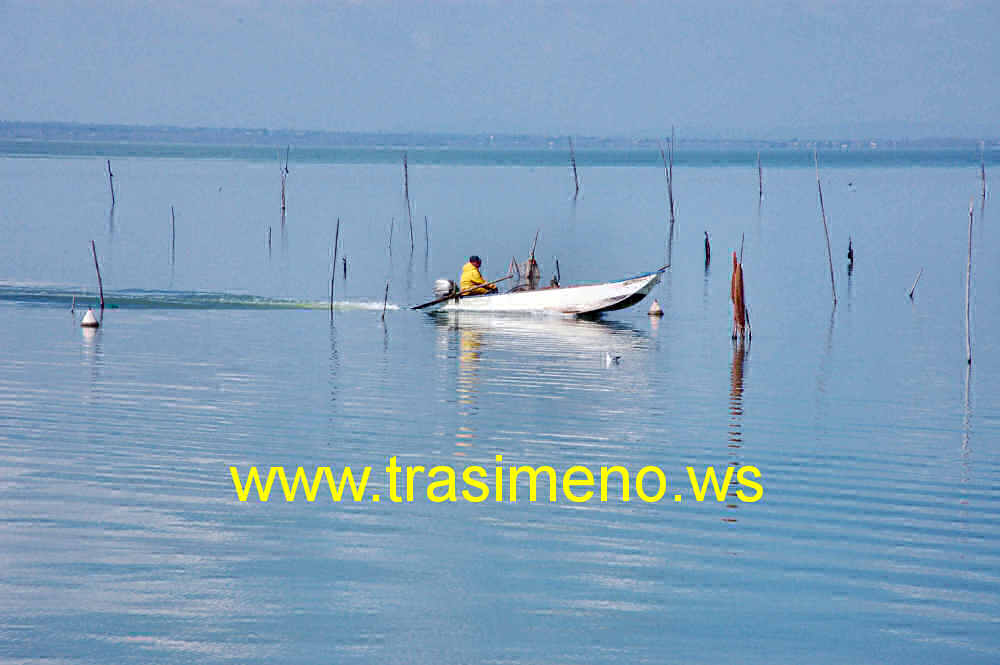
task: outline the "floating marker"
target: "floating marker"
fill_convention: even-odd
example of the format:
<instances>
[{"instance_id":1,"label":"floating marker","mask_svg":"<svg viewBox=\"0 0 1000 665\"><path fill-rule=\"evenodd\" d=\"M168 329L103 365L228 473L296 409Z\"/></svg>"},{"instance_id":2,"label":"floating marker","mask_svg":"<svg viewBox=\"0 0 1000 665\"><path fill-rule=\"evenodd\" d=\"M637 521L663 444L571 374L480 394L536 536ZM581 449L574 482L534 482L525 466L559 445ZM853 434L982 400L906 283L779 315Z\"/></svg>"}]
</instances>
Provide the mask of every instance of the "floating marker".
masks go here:
<instances>
[{"instance_id":1,"label":"floating marker","mask_svg":"<svg viewBox=\"0 0 1000 665\"><path fill-rule=\"evenodd\" d=\"M81 327L88 328L98 328L100 324L92 309L89 307L81 322Z\"/></svg>"},{"instance_id":2,"label":"floating marker","mask_svg":"<svg viewBox=\"0 0 1000 665\"><path fill-rule=\"evenodd\" d=\"M660 317L664 315L662 308L658 302L655 298L649 309L648 314L649 316L653 316Z\"/></svg>"}]
</instances>

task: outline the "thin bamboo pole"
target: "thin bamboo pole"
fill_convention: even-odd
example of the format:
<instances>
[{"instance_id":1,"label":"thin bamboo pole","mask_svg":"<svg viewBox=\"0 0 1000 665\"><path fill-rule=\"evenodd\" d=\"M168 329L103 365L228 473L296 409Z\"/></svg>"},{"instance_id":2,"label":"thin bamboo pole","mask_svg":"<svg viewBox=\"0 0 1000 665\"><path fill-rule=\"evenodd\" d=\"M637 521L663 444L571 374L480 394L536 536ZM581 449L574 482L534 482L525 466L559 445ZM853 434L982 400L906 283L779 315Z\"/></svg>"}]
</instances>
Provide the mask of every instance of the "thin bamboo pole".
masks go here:
<instances>
[{"instance_id":1,"label":"thin bamboo pole","mask_svg":"<svg viewBox=\"0 0 1000 665\"><path fill-rule=\"evenodd\" d=\"M569 137L569 142L571 163L573 171L575 188L574 199L575 201L578 197L579 191L579 183L576 159L575 158L575 152L572 137Z\"/></svg>"},{"instance_id":2,"label":"thin bamboo pole","mask_svg":"<svg viewBox=\"0 0 1000 665\"><path fill-rule=\"evenodd\" d=\"M670 187L671 173L667 155L661 142L659 142L659 148L664 167L665 177L668 187L668 197L670 194ZM672 196L671 199L672 202Z\"/></svg>"},{"instance_id":3,"label":"thin bamboo pole","mask_svg":"<svg viewBox=\"0 0 1000 665\"><path fill-rule=\"evenodd\" d=\"M387 300L389 289L389 281L387 281L385 289L385 293L382 313L381 320L384 321L385 319L385 314L387 306Z\"/></svg>"},{"instance_id":4,"label":"thin bamboo pole","mask_svg":"<svg viewBox=\"0 0 1000 665\"><path fill-rule=\"evenodd\" d=\"M759 201L762 201L763 194L762 181L762 171L760 153L758 150L757 157L758 183L759 185Z\"/></svg>"},{"instance_id":5,"label":"thin bamboo pole","mask_svg":"<svg viewBox=\"0 0 1000 665\"><path fill-rule=\"evenodd\" d=\"M819 195L819 200L821 208L821 212L827 247L833 302L834 308L837 303L837 298L832 261L832 253L825 209L818 167L818 151L814 149L814 160L816 172L816 178Z\"/></svg>"},{"instance_id":6,"label":"thin bamboo pole","mask_svg":"<svg viewBox=\"0 0 1000 665\"><path fill-rule=\"evenodd\" d=\"M99 267L98 258L96 252L96 246L93 239L91 242L93 256L98 279L101 314L101 320L103 320L104 303L103 288L100 270Z\"/></svg>"},{"instance_id":7,"label":"thin bamboo pole","mask_svg":"<svg viewBox=\"0 0 1000 665\"><path fill-rule=\"evenodd\" d=\"M669 148L669 166L667 174L668 186L668 194L670 210L671 233L675 220L675 205L672 186L673 182L674 144L675 146L675 133L673 125L671 131L671 138Z\"/></svg>"},{"instance_id":8,"label":"thin bamboo pole","mask_svg":"<svg viewBox=\"0 0 1000 665\"><path fill-rule=\"evenodd\" d=\"M174 206L171 206L171 250L170 255L171 265L174 265L175 261L175 242L176 238L175 227L175 215Z\"/></svg>"},{"instance_id":9,"label":"thin bamboo pole","mask_svg":"<svg viewBox=\"0 0 1000 665\"><path fill-rule=\"evenodd\" d=\"M107 167L109 180L109 184L111 192L112 200L112 208L114 208L116 202L114 186L113 181L113 173L111 167L110 160L107 160Z\"/></svg>"},{"instance_id":10,"label":"thin bamboo pole","mask_svg":"<svg viewBox=\"0 0 1000 665\"><path fill-rule=\"evenodd\" d=\"M914 295L915 289L924 269L925 268L921 267L913 283L909 292L909 297L912 301Z\"/></svg>"},{"instance_id":11,"label":"thin bamboo pole","mask_svg":"<svg viewBox=\"0 0 1000 665\"><path fill-rule=\"evenodd\" d=\"M288 166L288 161L290 149L290 146L286 146L286 154L284 166L281 169L281 224L284 228L286 211L286 182L289 171Z\"/></svg>"},{"instance_id":12,"label":"thin bamboo pole","mask_svg":"<svg viewBox=\"0 0 1000 665\"><path fill-rule=\"evenodd\" d=\"M981 142L981 178L982 190L981 195L983 203L985 202L987 191L985 168L985 151L984 142Z\"/></svg>"},{"instance_id":13,"label":"thin bamboo pole","mask_svg":"<svg viewBox=\"0 0 1000 665\"><path fill-rule=\"evenodd\" d=\"M408 216L409 228L411 247L411 255L414 249L414 238L412 218L412 208L409 195L408 180L408 167L407 154L404 150L403 156L404 176L404 190Z\"/></svg>"},{"instance_id":14,"label":"thin bamboo pole","mask_svg":"<svg viewBox=\"0 0 1000 665\"><path fill-rule=\"evenodd\" d=\"M331 321L333 317L333 310L334 292L335 278L337 270L337 256L339 244L340 217L337 220L335 235L335 241L333 251L333 257L331 274L329 306Z\"/></svg>"}]
</instances>

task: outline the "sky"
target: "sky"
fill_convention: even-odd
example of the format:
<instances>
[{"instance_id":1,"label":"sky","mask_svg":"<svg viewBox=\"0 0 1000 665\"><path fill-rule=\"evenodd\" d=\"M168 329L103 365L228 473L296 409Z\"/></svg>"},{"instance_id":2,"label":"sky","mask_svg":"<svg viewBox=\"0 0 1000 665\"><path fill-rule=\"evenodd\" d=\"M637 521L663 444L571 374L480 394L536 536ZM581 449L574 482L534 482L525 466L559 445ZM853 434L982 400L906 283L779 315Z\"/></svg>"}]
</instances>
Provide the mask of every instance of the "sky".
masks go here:
<instances>
[{"instance_id":1,"label":"sky","mask_svg":"<svg viewBox=\"0 0 1000 665\"><path fill-rule=\"evenodd\" d=\"M88 2L0 0L0 120L346 131L497 133L639 137L666 136L672 125L689 138L989 138L1000 135L1000 5L997 0L856 0L635 2L444 0L367 0L308 2L301 0L180 0Z\"/></svg>"}]
</instances>

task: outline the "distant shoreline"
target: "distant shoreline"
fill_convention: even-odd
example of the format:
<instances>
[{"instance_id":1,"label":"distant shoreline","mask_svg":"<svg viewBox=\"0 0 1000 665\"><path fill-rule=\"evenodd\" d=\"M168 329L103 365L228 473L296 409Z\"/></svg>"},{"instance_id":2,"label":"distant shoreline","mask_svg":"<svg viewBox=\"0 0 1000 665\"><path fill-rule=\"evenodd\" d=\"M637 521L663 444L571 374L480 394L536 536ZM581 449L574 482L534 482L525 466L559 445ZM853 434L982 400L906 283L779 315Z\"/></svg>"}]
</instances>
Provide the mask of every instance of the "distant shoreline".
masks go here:
<instances>
[{"instance_id":1,"label":"distant shoreline","mask_svg":"<svg viewBox=\"0 0 1000 665\"><path fill-rule=\"evenodd\" d=\"M298 148L446 149L519 149L568 151L568 137L524 134L477 134L414 132L334 132L330 131L238 128L210 128L46 122L0 121L0 140L26 142L177 144L263 148L292 146ZM979 151L983 142L988 153L1000 152L1000 138L944 138L898 139L886 138L844 139L791 138L782 140L732 139L710 139L678 137L678 151L685 147L706 151L742 151L811 150L815 148L826 151L936 150ZM658 150L663 139L655 137L598 137L573 135L573 141L577 150Z\"/></svg>"}]
</instances>

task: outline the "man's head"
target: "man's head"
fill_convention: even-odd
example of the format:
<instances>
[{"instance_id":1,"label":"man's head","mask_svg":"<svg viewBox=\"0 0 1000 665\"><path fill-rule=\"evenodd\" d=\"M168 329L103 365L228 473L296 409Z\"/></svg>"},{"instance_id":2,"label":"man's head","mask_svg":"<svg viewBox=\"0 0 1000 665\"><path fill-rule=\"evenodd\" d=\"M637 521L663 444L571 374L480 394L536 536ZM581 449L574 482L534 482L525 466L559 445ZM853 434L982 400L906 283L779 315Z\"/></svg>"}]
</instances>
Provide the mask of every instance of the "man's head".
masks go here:
<instances>
[{"instance_id":1,"label":"man's head","mask_svg":"<svg viewBox=\"0 0 1000 665\"><path fill-rule=\"evenodd\" d=\"M469 262L473 264L477 269L481 266L481 262L480 258L477 255L473 255L469 257Z\"/></svg>"}]
</instances>

